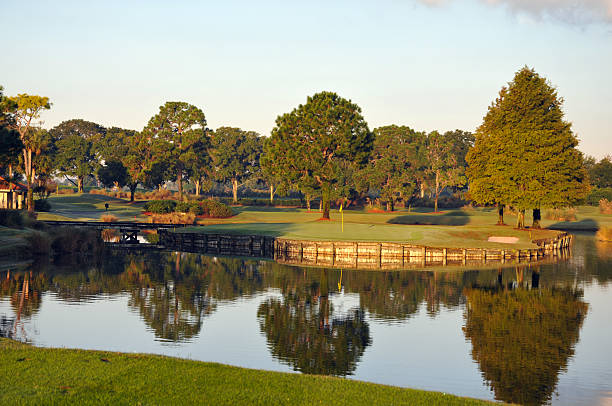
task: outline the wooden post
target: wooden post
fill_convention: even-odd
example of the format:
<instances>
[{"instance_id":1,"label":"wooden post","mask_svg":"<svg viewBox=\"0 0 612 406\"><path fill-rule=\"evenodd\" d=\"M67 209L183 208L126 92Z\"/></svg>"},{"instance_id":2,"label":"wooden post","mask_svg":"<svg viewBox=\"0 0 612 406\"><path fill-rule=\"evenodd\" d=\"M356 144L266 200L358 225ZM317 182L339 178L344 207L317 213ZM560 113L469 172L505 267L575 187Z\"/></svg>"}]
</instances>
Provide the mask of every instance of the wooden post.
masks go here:
<instances>
[{"instance_id":1,"label":"wooden post","mask_svg":"<svg viewBox=\"0 0 612 406\"><path fill-rule=\"evenodd\" d=\"M332 241L331 245L332 251L332 268L335 264L335 245Z\"/></svg>"},{"instance_id":2,"label":"wooden post","mask_svg":"<svg viewBox=\"0 0 612 406\"><path fill-rule=\"evenodd\" d=\"M356 242L355 244L354 242L354 248L355 264L355 268L358 268L358 245L360 245Z\"/></svg>"},{"instance_id":3,"label":"wooden post","mask_svg":"<svg viewBox=\"0 0 612 406\"><path fill-rule=\"evenodd\" d=\"M447 248L443 248L443 266L446 266L447 264Z\"/></svg>"},{"instance_id":4,"label":"wooden post","mask_svg":"<svg viewBox=\"0 0 612 406\"><path fill-rule=\"evenodd\" d=\"M378 260L379 268L383 267L382 266L382 244L379 243L378 246Z\"/></svg>"}]
</instances>

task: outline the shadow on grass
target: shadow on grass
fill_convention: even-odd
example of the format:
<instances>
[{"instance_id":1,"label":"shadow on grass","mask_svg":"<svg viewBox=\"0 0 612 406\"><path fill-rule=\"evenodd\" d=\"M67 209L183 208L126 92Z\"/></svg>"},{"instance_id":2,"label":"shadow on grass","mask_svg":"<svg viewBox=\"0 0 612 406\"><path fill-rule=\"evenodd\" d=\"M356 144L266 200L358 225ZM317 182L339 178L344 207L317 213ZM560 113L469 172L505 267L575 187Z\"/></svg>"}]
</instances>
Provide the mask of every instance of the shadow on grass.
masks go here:
<instances>
[{"instance_id":1,"label":"shadow on grass","mask_svg":"<svg viewBox=\"0 0 612 406\"><path fill-rule=\"evenodd\" d=\"M243 212L299 212L303 210L295 207L286 207L286 208L266 206L231 206L232 210L238 213Z\"/></svg>"},{"instance_id":2,"label":"shadow on grass","mask_svg":"<svg viewBox=\"0 0 612 406\"><path fill-rule=\"evenodd\" d=\"M394 217L386 222L390 224L413 225L439 225L460 226L468 224L470 221L468 214L461 212L456 212L460 214L454 214L451 212L443 215L410 215Z\"/></svg>"},{"instance_id":3,"label":"shadow on grass","mask_svg":"<svg viewBox=\"0 0 612 406\"><path fill-rule=\"evenodd\" d=\"M595 231L599 230L599 224L596 220L592 219L584 219L579 221L568 221L558 222L550 225L546 228L557 230L565 230L570 231L574 230L581 231Z\"/></svg>"},{"instance_id":4,"label":"shadow on grass","mask_svg":"<svg viewBox=\"0 0 612 406\"><path fill-rule=\"evenodd\" d=\"M272 237L278 237L286 234L287 232L295 230L295 225L290 223L232 223L228 224L217 224L202 226L186 227L176 231L188 233L195 232L209 234L242 235L256 235Z\"/></svg>"}]
</instances>

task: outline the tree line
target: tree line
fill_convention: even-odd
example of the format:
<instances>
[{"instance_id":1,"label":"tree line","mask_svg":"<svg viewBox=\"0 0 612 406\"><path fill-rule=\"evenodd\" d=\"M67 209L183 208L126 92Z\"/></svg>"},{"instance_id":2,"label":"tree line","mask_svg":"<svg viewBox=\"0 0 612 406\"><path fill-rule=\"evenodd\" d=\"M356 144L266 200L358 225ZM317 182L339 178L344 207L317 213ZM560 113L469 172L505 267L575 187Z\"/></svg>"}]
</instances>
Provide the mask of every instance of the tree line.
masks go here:
<instances>
[{"instance_id":1,"label":"tree line","mask_svg":"<svg viewBox=\"0 0 612 406\"><path fill-rule=\"evenodd\" d=\"M177 183L179 197L183 198L185 181L194 184L196 196L218 182L231 184L235 203L240 183L255 179L267 183L271 196L299 190L310 209L310 200L319 199L324 219L328 219L332 201L343 201L347 204L366 196L376 196L391 210L398 204L410 205L414 199L428 195L434 200L434 209L438 211L438 200L443 191L467 190L467 196L477 204L497 205L502 224L504 207L510 206L518 212L518 228L525 227L525 210L533 209L533 226L538 227L542 208L571 206L583 200L590 189L590 180L596 173L598 182L605 183L611 161L595 162L577 149L578 141L562 111L563 100L552 85L532 69L525 67L517 72L512 81L501 89L475 133L458 130L443 133L418 131L406 126L389 125L370 130L358 105L332 92L318 92L291 111L278 116L269 137L230 126L209 130L203 110L184 102L166 102L141 131L105 127L79 119L65 121L48 131L35 124L43 110L51 108L49 98L24 94L2 98L2 139L3 166L10 172L17 168L24 174L29 190L28 208L32 209L31 190L53 176L64 176L82 192L84 179L94 176L105 186L129 187L132 199L138 184L152 189L172 180Z\"/></svg>"}]
</instances>

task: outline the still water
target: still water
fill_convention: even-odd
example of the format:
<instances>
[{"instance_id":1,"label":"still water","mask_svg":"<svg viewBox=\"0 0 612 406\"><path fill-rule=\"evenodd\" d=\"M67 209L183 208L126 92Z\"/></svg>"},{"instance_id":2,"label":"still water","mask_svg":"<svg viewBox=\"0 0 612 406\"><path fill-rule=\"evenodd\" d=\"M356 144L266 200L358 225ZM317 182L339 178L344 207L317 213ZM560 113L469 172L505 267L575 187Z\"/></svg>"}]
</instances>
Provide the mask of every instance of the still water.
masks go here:
<instances>
[{"instance_id":1,"label":"still water","mask_svg":"<svg viewBox=\"0 0 612 406\"><path fill-rule=\"evenodd\" d=\"M411 271L354 271L292 267L265 261L170 252L131 253L111 252L100 259L60 258L56 261L0 271L0 335L43 346L154 353L260 369L333 375L379 383L447 392L465 396L528 404L610 404L612 400L612 244L596 242L592 234L577 235L570 258L553 264L487 270Z\"/></svg>"}]
</instances>

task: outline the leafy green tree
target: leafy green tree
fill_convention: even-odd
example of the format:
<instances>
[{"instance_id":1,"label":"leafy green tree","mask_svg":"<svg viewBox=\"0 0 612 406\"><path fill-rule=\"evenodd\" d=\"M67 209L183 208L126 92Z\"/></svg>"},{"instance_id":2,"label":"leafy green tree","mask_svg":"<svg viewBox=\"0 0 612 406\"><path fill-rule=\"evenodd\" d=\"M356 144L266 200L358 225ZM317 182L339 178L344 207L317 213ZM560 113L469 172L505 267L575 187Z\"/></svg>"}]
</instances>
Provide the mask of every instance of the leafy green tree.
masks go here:
<instances>
[{"instance_id":1,"label":"leafy green tree","mask_svg":"<svg viewBox=\"0 0 612 406\"><path fill-rule=\"evenodd\" d=\"M56 158L56 164L60 174L77 187L79 192L83 192L83 183L86 177L93 176L102 159L101 151L97 148L103 144L103 140L106 135L106 129L102 126L96 123L80 119L73 119L64 121L49 131L57 144L58 152ZM68 176L77 177L76 183Z\"/></svg>"},{"instance_id":2,"label":"leafy green tree","mask_svg":"<svg viewBox=\"0 0 612 406\"><path fill-rule=\"evenodd\" d=\"M361 109L355 104L331 92L322 92L309 97L305 105L300 105L291 112L278 117L272 133L272 146L269 151L269 159L274 162L285 175L290 184L301 186L315 187L322 197L323 219L329 219L330 201L338 189L334 189L347 165L361 168L366 164L372 147L373 136L361 114Z\"/></svg>"},{"instance_id":3,"label":"leafy green tree","mask_svg":"<svg viewBox=\"0 0 612 406\"><path fill-rule=\"evenodd\" d=\"M50 133L45 129L34 127L30 127L24 139L27 146L32 152L32 176L36 185L35 188L39 189L45 186L46 181L50 179L55 168L56 145Z\"/></svg>"},{"instance_id":4,"label":"leafy green tree","mask_svg":"<svg viewBox=\"0 0 612 406\"><path fill-rule=\"evenodd\" d=\"M100 182L106 187L117 187L117 188L125 186L129 181L129 176L127 170L123 164L119 161L115 160L110 160L105 162L105 165L99 167L97 171L97 175Z\"/></svg>"},{"instance_id":5,"label":"leafy green tree","mask_svg":"<svg viewBox=\"0 0 612 406\"><path fill-rule=\"evenodd\" d=\"M136 131L132 130L115 127L107 128L101 138L93 144L94 149L100 160L109 161L109 160L122 161L129 154L130 140L136 133Z\"/></svg>"},{"instance_id":6,"label":"leafy green tree","mask_svg":"<svg viewBox=\"0 0 612 406\"><path fill-rule=\"evenodd\" d=\"M3 126L0 126L0 170L3 172L8 169L9 177L13 177L12 168L18 164L20 155L24 147L18 132Z\"/></svg>"},{"instance_id":7,"label":"leafy green tree","mask_svg":"<svg viewBox=\"0 0 612 406\"><path fill-rule=\"evenodd\" d=\"M517 72L512 82L502 88L498 97L489 108L481 126L477 129L475 145L468 155L470 183L470 196L480 204L494 203L511 205L519 211L517 227L525 227L524 214L526 209L534 208L534 226L539 227L540 207L561 207L575 204L585 197L589 189L587 173L583 165L583 156L576 148L578 141L571 129L571 124L563 120L562 100L552 86L532 69L525 67Z\"/></svg>"},{"instance_id":8,"label":"leafy green tree","mask_svg":"<svg viewBox=\"0 0 612 406\"><path fill-rule=\"evenodd\" d=\"M274 159L274 156L279 154L279 152L273 150L278 147L274 144L276 140L271 137L268 137L263 140L263 148L259 163L261 169L262 177L267 183L270 189L270 203L273 203L275 194L280 192L280 193L284 194L288 193L292 186L284 175L281 165L277 165Z\"/></svg>"},{"instance_id":9,"label":"leafy green tree","mask_svg":"<svg viewBox=\"0 0 612 406\"><path fill-rule=\"evenodd\" d=\"M215 176L219 181L224 182L230 181L232 185L233 197L234 203L237 203L237 195L239 183L244 181L256 175L259 171L259 160L262 150L262 142L259 135L255 132L251 131L245 131L238 128L226 127L220 127L212 134L212 149L213 163L215 170Z\"/></svg>"},{"instance_id":10,"label":"leafy green tree","mask_svg":"<svg viewBox=\"0 0 612 406\"><path fill-rule=\"evenodd\" d=\"M16 130L19 134L24 147L22 153L23 163L23 167L26 178L28 192L27 193L27 207L30 212L34 211L33 190L34 175L32 170L33 166L33 149L27 142L27 135L31 127L35 125L35 120L39 119L43 110L47 110L51 108L51 104L48 97L24 94L19 94L16 96L8 97L2 104L3 108L9 117L7 121L11 129Z\"/></svg>"},{"instance_id":11,"label":"leafy green tree","mask_svg":"<svg viewBox=\"0 0 612 406\"><path fill-rule=\"evenodd\" d=\"M416 173L423 164L423 154L425 147L425 135L405 126L391 125L374 129L374 136L373 147L368 165L358 174L359 183L367 188L378 191L382 199L387 202L387 210L392 211L397 200L410 198L414 193L417 186Z\"/></svg>"},{"instance_id":12,"label":"leafy green tree","mask_svg":"<svg viewBox=\"0 0 612 406\"><path fill-rule=\"evenodd\" d=\"M91 176L95 172L97 164L92 148L92 143L80 135L74 134L62 136L56 143L58 151L56 157L56 167L58 168L59 174L64 176L78 188L78 192L83 193L83 183L85 178ZM77 183L71 180L68 176L77 177Z\"/></svg>"},{"instance_id":13,"label":"leafy green tree","mask_svg":"<svg viewBox=\"0 0 612 406\"><path fill-rule=\"evenodd\" d=\"M607 156L592 166L590 173L591 179L594 185L600 188L612 188L612 156Z\"/></svg>"},{"instance_id":14,"label":"leafy green tree","mask_svg":"<svg viewBox=\"0 0 612 406\"><path fill-rule=\"evenodd\" d=\"M179 194L181 200L183 193L183 179L188 176L188 170L191 166L190 162L193 158L193 148L197 145L208 144L205 115L199 108L184 102L167 102L162 106L160 106L159 113L152 117L143 131L148 138L152 140L158 154L167 154L168 164L172 166L176 174Z\"/></svg>"},{"instance_id":15,"label":"leafy green tree","mask_svg":"<svg viewBox=\"0 0 612 406\"><path fill-rule=\"evenodd\" d=\"M465 167L460 164L460 157L455 150L456 144L453 137L448 132L442 135L436 131L434 131L427 135L426 146L426 172L430 177L434 193L434 211L438 212L438 201L440 193L447 187L459 187L465 185L466 181L465 172Z\"/></svg>"}]
</instances>

